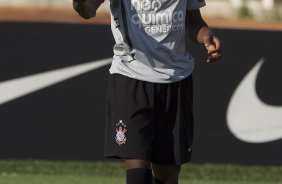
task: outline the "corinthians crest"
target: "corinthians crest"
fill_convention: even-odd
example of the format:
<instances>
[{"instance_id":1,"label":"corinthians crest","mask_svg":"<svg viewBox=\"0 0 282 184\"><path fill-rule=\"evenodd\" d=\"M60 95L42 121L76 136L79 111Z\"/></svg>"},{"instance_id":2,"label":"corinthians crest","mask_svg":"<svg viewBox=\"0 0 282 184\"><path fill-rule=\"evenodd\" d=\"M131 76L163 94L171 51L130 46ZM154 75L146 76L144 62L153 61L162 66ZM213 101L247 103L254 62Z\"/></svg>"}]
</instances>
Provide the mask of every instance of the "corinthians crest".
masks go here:
<instances>
[{"instance_id":1,"label":"corinthians crest","mask_svg":"<svg viewBox=\"0 0 282 184\"><path fill-rule=\"evenodd\" d=\"M126 138L125 133L127 132L126 125L121 119L116 125L116 134L115 139L117 144L120 145L125 144L126 142Z\"/></svg>"}]
</instances>

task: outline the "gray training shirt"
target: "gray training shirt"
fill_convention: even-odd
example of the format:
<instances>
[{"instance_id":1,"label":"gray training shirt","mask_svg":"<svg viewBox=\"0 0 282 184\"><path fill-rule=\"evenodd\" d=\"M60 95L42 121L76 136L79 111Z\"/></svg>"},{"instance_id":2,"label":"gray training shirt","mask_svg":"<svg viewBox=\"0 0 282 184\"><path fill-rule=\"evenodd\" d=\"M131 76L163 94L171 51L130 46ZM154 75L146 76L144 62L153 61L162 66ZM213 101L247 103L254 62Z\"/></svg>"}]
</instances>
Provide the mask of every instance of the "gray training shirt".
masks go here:
<instances>
[{"instance_id":1,"label":"gray training shirt","mask_svg":"<svg viewBox=\"0 0 282 184\"><path fill-rule=\"evenodd\" d=\"M112 64L110 70L110 74L117 73L139 80L157 83L169 83L179 81L185 78L191 74L194 68L194 60L185 47L185 24L186 10L191 10L200 8L206 5L204 0L110 0L111 16L111 27L116 44L113 49L114 53Z\"/></svg>"}]
</instances>

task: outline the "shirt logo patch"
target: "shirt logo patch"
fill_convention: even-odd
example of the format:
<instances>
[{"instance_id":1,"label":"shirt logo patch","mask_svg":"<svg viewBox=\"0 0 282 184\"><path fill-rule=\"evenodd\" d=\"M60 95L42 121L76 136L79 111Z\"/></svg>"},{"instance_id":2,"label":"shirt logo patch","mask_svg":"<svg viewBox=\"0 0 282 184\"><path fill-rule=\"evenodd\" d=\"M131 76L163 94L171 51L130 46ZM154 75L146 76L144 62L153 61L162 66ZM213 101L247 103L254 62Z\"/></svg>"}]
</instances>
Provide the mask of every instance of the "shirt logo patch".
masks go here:
<instances>
[{"instance_id":1,"label":"shirt logo patch","mask_svg":"<svg viewBox=\"0 0 282 184\"><path fill-rule=\"evenodd\" d=\"M121 119L116 125L116 134L115 138L116 142L120 147L123 144L125 144L127 139L126 138L125 133L127 132L126 125Z\"/></svg>"}]
</instances>

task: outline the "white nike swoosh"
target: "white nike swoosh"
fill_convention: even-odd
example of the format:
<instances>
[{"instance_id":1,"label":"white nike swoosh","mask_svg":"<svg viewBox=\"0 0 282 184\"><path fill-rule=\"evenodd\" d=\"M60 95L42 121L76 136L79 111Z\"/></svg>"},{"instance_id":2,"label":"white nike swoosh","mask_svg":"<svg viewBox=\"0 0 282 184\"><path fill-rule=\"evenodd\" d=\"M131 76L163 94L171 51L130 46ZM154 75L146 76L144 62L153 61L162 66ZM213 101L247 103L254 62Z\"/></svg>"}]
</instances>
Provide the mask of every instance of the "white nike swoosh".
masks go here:
<instances>
[{"instance_id":1,"label":"white nike swoosh","mask_svg":"<svg viewBox=\"0 0 282 184\"><path fill-rule=\"evenodd\" d=\"M263 143L278 140L282 138L282 106L274 106L266 104L259 99L256 92L256 81L258 73L264 61L262 58L251 70L244 78L238 86L233 95L229 104L227 111L227 123L229 128L233 135L242 141L250 143Z\"/></svg>"},{"instance_id":2,"label":"white nike swoosh","mask_svg":"<svg viewBox=\"0 0 282 184\"><path fill-rule=\"evenodd\" d=\"M105 59L77 65L72 66L54 70L41 73L27 76L15 79L8 80L0 83L0 105L37 91L55 84L62 82L66 80L77 76L98 68L102 67L111 63L112 58L108 58L110 59Z\"/></svg>"}]
</instances>

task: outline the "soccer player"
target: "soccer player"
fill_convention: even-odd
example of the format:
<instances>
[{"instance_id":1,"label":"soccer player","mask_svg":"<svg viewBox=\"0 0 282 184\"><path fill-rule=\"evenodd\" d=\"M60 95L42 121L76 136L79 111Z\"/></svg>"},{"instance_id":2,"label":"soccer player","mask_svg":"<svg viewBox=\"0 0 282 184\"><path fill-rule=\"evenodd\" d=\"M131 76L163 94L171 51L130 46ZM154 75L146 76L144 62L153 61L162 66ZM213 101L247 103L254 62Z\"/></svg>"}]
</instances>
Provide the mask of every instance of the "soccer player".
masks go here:
<instances>
[{"instance_id":1,"label":"soccer player","mask_svg":"<svg viewBox=\"0 0 282 184\"><path fill-rule=\"evenodd\" d=\"M205 0L110 0L111 18L111 28L116 43L113 49L114 54L108 82L106 137L105 156L112 158L121 158L125 160L127 184L145 184L154 183L177 184L181 165L190 161L193 148L192 141L193 137L192 84L192 73L194 66L194 59L186 49L185 42L186 32L196 42L204 45L207 50L208 57L207 62L212 63L218 60L221 56L221 40L215 36L202 18L199 8L205 6ZM74 9L83 17L87 19L95 16L98 8L104 0L73 0Z\"/></svg>"}]
</instances>

